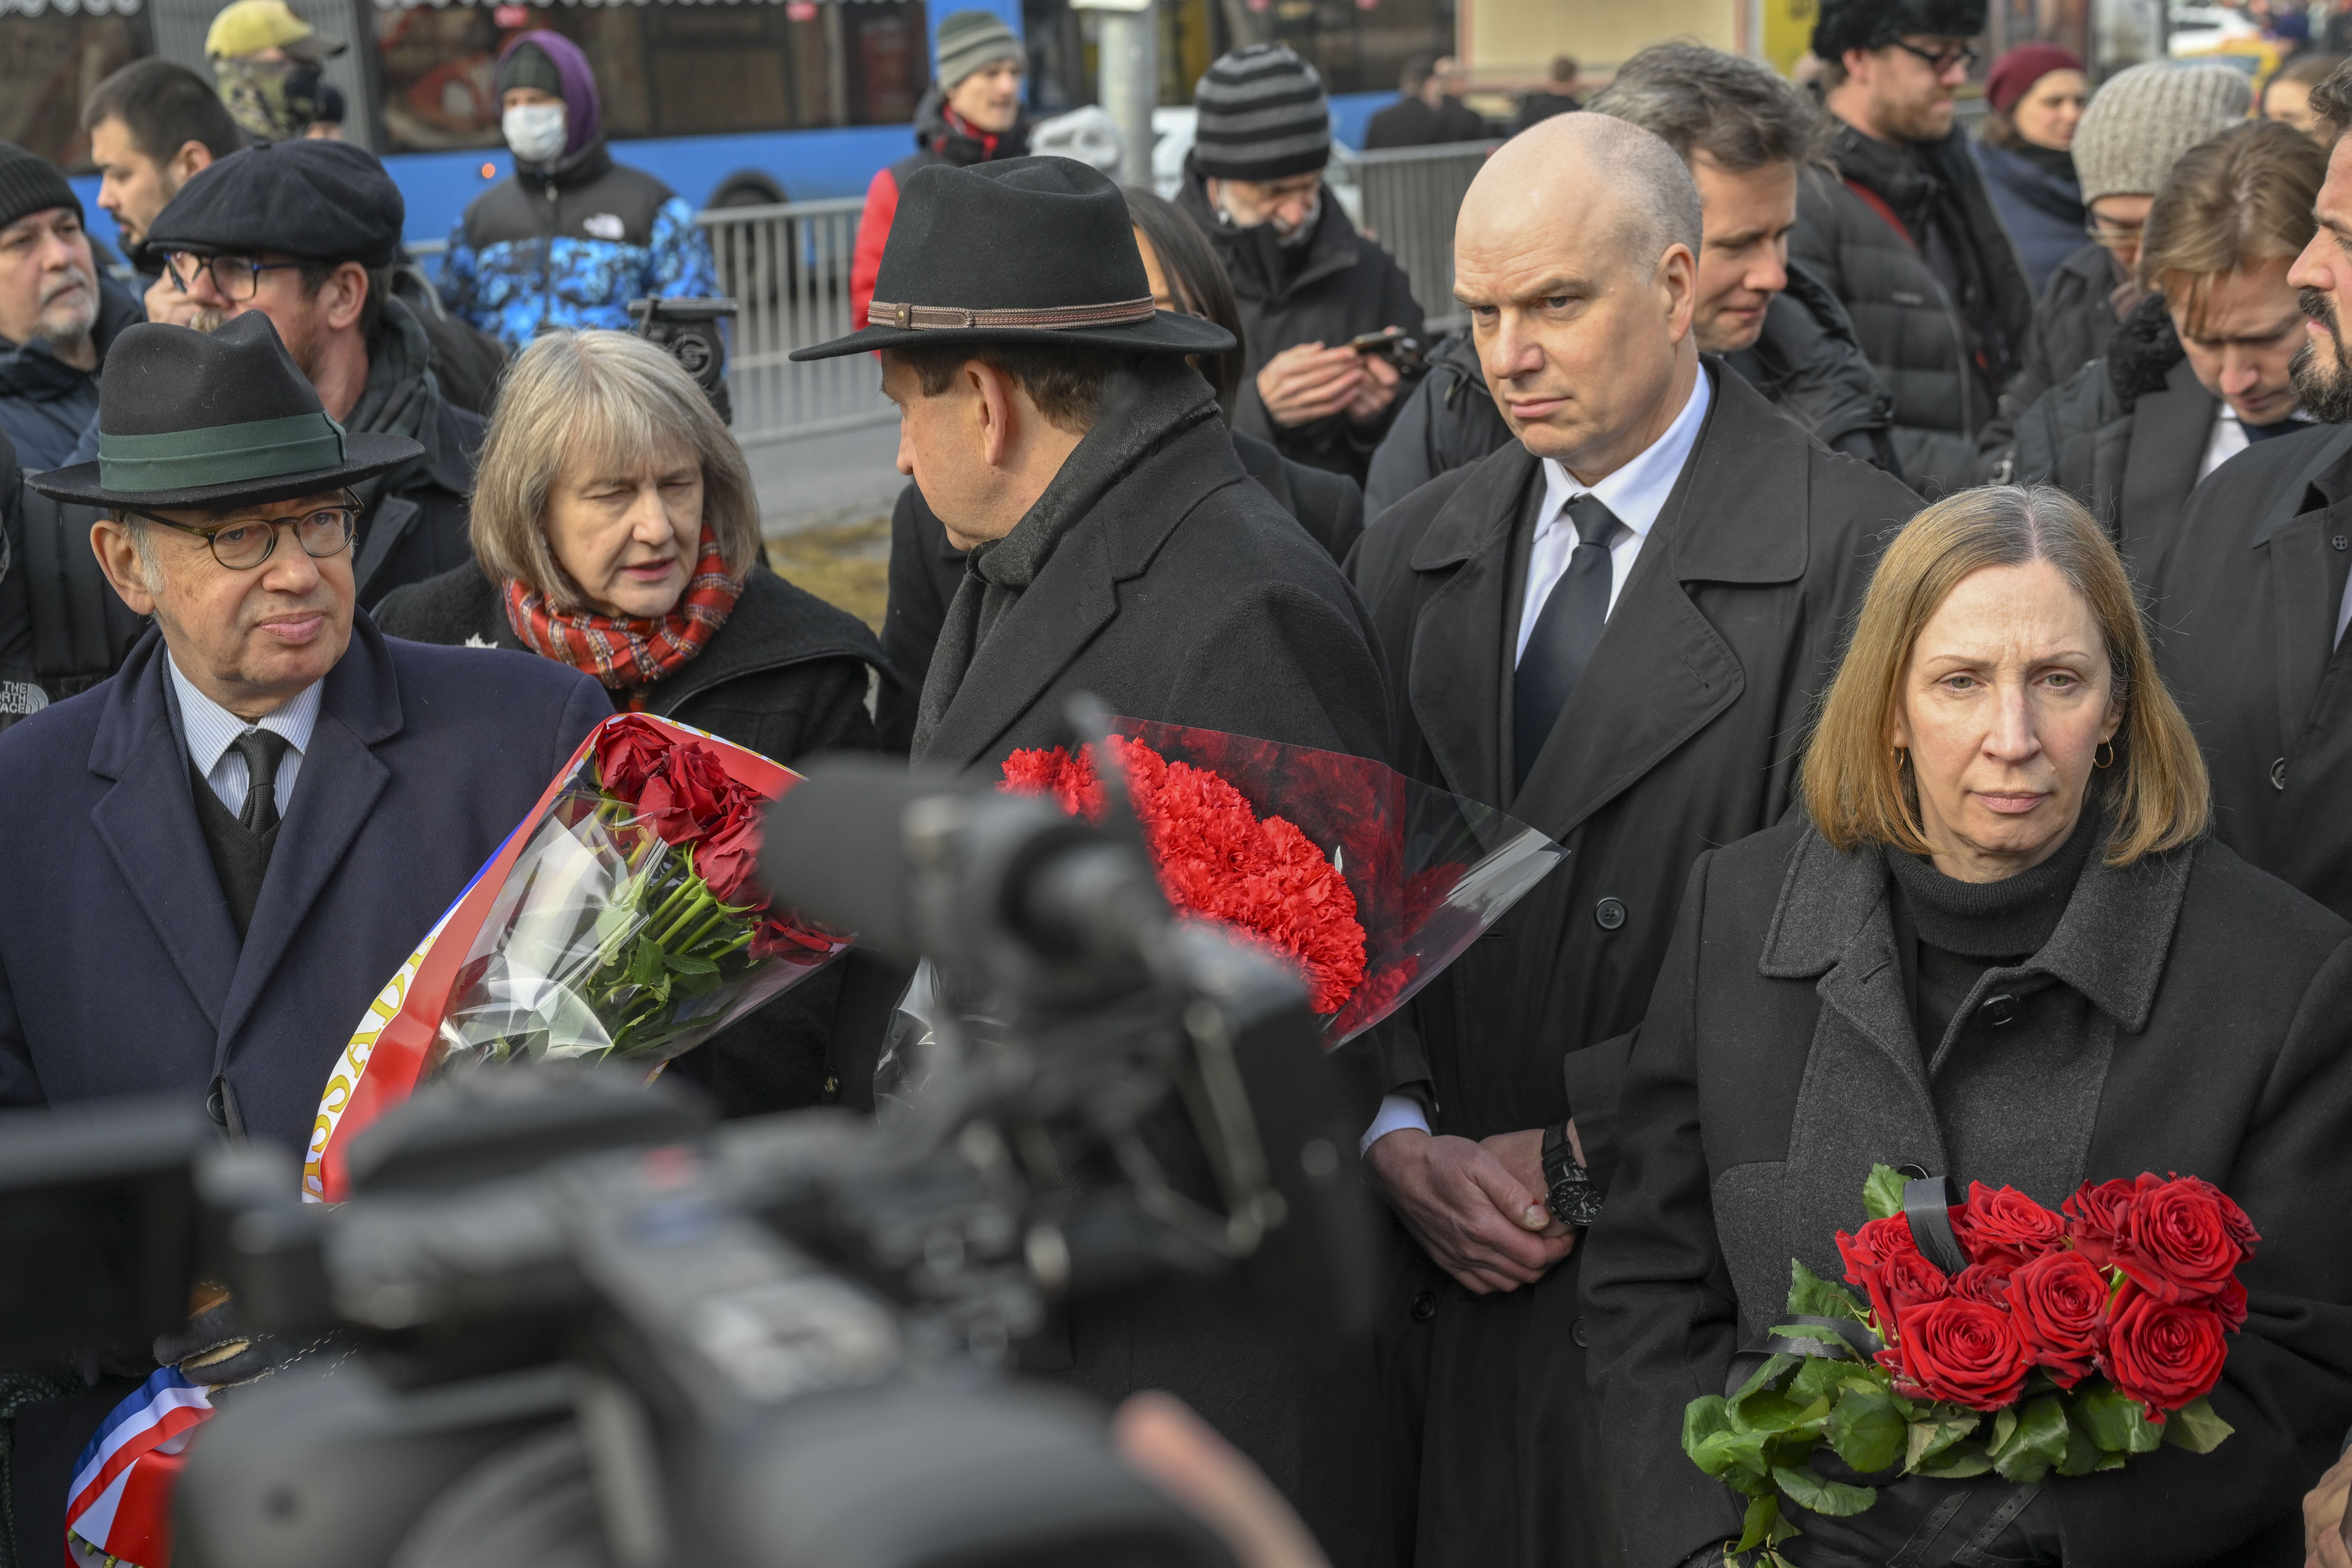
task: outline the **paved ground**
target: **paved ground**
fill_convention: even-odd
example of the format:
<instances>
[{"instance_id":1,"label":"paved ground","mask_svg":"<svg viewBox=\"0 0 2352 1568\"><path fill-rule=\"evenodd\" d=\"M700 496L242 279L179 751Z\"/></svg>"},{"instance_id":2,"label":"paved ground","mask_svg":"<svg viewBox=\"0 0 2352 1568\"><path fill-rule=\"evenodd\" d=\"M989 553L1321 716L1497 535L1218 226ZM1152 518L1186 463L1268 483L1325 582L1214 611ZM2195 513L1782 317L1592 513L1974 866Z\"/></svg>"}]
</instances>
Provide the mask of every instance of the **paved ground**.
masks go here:
<instances>
[{"instance_id":1,"label":"paved ground","mask_svg":"<svg viewBox=\"0 0 2352 1568\"><path fill-rule=\"evenodd\" d=\"M770 563L784 577L855 614L879 629L886 600L889 512L905 480L894 468L898 432L896 421L801 440L756 446L746 450L760 499Z\"/></svg>"}]
</instances>

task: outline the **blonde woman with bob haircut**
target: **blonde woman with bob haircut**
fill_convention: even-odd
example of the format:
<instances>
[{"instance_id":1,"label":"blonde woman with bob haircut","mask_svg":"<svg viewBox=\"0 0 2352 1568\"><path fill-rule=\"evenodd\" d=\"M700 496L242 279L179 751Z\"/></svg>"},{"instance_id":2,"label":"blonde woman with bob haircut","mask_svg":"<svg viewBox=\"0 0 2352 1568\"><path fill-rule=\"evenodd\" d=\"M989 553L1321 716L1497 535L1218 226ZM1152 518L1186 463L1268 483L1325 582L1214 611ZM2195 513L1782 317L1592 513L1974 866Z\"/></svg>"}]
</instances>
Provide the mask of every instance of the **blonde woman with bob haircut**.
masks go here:
<instances>
[{"instance_id":1,"label":"blonde woman with bob haircut","mask_svg":"<svg viewBox=\"0 0 2352 1568\"><path fill-rule=\"evenodd\" d=\"M618 708L673 718L791 764L812 752L877 747L866 699L873 674L886 668L877 641L863 623L782 579L763 562L757 499L741 450L690 376L663 350L630 333L555 331L537 338L508 369L478 463L469 525L476 562L388 595L375 613L383 632L417 641L504 648L568 663L600 680ZM820 975L682 1059L674 1070L712 1083L725 1109L744 1113L814 1102L823 1085L835 983Z\"/></svg>"},{"instance_id":2,"label":"blonde woman with bob haircut","mask_svg":"<svg viewBox=\"0 0 2352 1568\"><path fill-rule=\"evenodd\" d=\"M2087 510L2054 488L1968 490L1925 509L1895 538L1878 567L1805 758L1804 816L1698 859L1617 1108L1621 1165L1586 1246L1586 1324L1634 1560L1665 1565L1715 1555L1741 1531L1741 1499L1693 1469L1678 1447L1684 1405L1745 1376L1786 1303L1792 1257L1829 1279L1844 1273L1833 1238L1864 1222L1863 1187L1874 1165L2021 1191L2053 1209L2085 1182L2175 1172L2212 1181L2244 1206L2263 1239L2241 1273L2251 1300L2212 1405L2236 1431L2209 1455L2166 1447L2113 1474L2012 1483L1879 1476L1876 1506L1843 1520L1792 1510L1802 1531L1782 1548L1802 1568L1968 1562L2165 1565L2298 1559L2301 1495L2331 1462L2352 1415L2352 925L2241 859L2210 836L2207 776L2189 729L2163 687L2121 558ZM1823 1447L1810 1463L1838 1480L1857 1481Z\"/></svg>"}]
</instances>

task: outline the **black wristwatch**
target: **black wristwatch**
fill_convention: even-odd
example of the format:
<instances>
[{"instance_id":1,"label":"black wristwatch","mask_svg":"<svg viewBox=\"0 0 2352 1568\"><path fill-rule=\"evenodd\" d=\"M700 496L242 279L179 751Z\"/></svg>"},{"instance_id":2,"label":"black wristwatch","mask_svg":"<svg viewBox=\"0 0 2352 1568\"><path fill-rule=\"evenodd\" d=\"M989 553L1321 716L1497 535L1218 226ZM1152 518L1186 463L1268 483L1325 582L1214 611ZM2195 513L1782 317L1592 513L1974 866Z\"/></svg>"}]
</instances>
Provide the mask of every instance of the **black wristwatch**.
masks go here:
<instances>
[{"instance_id":1,"label":"black wristwatch","mask_svg":"<svg viewBox=\"0 0 2352 1568\"><path fill-rule=\"evenodd\" d=\"M1565 1122L1559 1122L1545 1130L1540 1161L1548 1185L1547 1206L1553 1216L1563 1224L1579 1228L1587 1227L1598 1217L1602 1197L1582 1165L1577 1162Z\"/></svg>"}]
</instances>

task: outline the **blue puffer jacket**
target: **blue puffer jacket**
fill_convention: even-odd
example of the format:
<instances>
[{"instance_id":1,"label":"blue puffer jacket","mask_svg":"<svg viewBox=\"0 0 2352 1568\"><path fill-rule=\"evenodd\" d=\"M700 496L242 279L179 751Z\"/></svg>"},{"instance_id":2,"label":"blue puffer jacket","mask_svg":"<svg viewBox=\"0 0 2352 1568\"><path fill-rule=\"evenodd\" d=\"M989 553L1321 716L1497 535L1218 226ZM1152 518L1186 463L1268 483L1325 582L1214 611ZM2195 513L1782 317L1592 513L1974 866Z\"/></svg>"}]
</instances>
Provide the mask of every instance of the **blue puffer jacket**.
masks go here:
<instances>
[{"instance_id":1,"label":"blue puffer jacket","mask_svg":"<svg viewBox=\"0 0 2352 1568\"><path fill-rule=\"evenodd\" d=\"M453 232L439 284L450 311L520 351L543 330L631 327L627 302L639 298L719 295L714 262L689 205L650 174L614 163L601 139L551 170L521 169L474 200Z\"/></svg>"}]
</instances>

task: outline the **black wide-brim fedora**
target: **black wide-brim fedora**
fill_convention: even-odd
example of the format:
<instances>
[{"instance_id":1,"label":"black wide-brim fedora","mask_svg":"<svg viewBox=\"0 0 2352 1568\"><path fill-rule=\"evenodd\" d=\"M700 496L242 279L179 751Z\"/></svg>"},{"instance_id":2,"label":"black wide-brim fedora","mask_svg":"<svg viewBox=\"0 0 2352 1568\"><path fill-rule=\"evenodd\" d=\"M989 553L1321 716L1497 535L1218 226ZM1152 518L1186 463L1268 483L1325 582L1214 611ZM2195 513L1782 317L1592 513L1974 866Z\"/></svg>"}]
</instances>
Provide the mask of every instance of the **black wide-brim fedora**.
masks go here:
<instances>
[{"instance_id":1,"label":"black wide-brim fedora","mask_svg":"<svg viewBox=\"0 0 2352 1568\"><path fill-rule=\"evenodd\" d=\"M1215 354L1235 347L1231 332L1202 318L1156 309L1124 197L1112 181L1089 165L1059 157L1032 156L962 167L934 165L914 172L901 191L865 324L845 337L793 351L790 359L802 362L919 344L1017 343L1112 349L1134 353Z\"/></svg>"},{"instance_id":2,"label":"black wide-brim fedora","mask_svg":"<svg viewBox=\"0 0 2352 1568\"><path fill-rule=\"evenodd\" d=\"M112 510L225 510L327 492L389 470L424 454L422 445L405 437L347 432L326 414L312 385L289 357L267 314L249 310L208 334L181 326L145 322L124 329L110 347L100 379L98 460L28 475L26 482L47 497Z\"/></svg>"}]
</instances>

